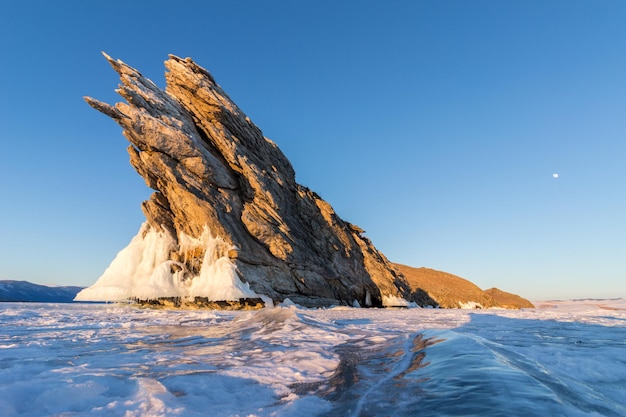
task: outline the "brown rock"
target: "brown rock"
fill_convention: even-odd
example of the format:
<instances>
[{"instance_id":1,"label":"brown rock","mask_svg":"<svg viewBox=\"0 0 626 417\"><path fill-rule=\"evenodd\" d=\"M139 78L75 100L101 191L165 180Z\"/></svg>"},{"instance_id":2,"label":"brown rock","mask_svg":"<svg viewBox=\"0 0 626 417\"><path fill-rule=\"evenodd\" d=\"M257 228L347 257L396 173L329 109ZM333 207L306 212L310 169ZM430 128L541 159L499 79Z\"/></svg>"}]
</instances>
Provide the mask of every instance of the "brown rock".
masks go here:
<instances>
[{"instance_id":1,"label":"brown rock","mask_svg":"<svg viewBox=\"0 0 626 417\"><path fill-rule=\"evenodd\" d=\"M414 298L421 297L423 304L427 305L438 306L444 308L458 308L467 307L484 308L497 307L498 303L490 296L484 292L477 286L471 282L463 278L444 272L422 267L418 268L411 267L399 264L393 264L406 278L414 295Z\"/></svg>"}]
</instances>

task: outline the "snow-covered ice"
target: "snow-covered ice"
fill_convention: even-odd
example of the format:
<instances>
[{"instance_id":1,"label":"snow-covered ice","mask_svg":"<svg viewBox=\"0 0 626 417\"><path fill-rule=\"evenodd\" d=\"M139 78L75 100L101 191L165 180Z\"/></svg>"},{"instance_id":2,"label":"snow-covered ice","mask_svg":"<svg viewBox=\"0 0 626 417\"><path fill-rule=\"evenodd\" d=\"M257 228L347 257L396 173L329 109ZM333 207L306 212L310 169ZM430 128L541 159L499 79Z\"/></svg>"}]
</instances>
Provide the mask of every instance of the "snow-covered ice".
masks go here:
<instances>
[{"instance_id":1,"label":"snow-covered ice","mask_svg":"<svg viewBox=\"0 0 626 417\"><path fill-rule=\"evenodd\" d=\"M626 416L626 300L620 299L537 303L537 309L519 310L362 309L342 307L314 310L289 305L249 312L153 310L115 304L46 304L0 303L0 416L101 416L410 416L499 416Z\"/></svg>"}]
</instances>

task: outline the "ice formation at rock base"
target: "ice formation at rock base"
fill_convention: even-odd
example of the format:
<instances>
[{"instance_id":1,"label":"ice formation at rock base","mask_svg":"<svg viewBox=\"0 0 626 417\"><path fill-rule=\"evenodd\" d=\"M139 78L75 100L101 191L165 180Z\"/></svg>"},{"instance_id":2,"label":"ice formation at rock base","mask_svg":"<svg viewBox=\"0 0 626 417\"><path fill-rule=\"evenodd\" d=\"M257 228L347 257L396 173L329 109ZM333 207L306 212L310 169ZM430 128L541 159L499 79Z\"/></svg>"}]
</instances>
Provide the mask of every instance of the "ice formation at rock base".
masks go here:
<instances>
[{"instance_id":1,"label":"ice formation at rock base","mask_svg":"<svg viewBox=\"0 0 626 417\"><path fill-rule=\"evenodd\" d=\"M201 305L203 298L209 301L238 301L242 299L258 299L262 297L250 289L249 285L239 279L235 265L227 255L235 249L218 237L213 237L207 227L198 239L182 234L176 239L163 230L157 230L144 222L139 232L124 249L120 251L112 262L95 284L81 291L76 297L76 301L120 301L129 299L144 300L187 300L192 304ZM204 254L198 275L193 276L185 262L187 254L203 250ZM162 301L162 305L176 304L175 301L168 302ZM175 261L171 258L177 258L182 261Z\"/></svg>"}]
</instances>

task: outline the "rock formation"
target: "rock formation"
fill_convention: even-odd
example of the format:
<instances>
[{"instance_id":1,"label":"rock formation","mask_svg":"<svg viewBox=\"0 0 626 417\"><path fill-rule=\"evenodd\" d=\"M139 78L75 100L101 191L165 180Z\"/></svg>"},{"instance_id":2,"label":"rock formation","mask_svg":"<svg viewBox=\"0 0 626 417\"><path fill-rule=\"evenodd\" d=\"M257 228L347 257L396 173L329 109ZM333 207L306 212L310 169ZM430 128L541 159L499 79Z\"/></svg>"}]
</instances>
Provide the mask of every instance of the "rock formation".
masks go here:
<instances>
[{"instance_id":1,"label":"rock formation","mask_svg":"<svg viewBox=\"0 0 626 417\"><path fill-rule=\"evenodd\" d=\"M281 301L287 298L304 306L324 306L335 304L374 306L401 304L412 297L405 279L363 234L363 230L339 218L330 205L311 190L296 183L294 171L286 157L232 101L208 72L189 59L170 56L166 63L166 89L162 90L132 67L104 55L120 76L121 84L117 91L127 102L110 105L86 96L88 104L117 121L129 143L130 163L155 192L142 206L147 221L127 248L121 251L97 283L80 293L77 300L118 300L128 298L146 299L180 297L202 297L215 301L262 297L266 300Z\"/></svg>"}]
</instances>

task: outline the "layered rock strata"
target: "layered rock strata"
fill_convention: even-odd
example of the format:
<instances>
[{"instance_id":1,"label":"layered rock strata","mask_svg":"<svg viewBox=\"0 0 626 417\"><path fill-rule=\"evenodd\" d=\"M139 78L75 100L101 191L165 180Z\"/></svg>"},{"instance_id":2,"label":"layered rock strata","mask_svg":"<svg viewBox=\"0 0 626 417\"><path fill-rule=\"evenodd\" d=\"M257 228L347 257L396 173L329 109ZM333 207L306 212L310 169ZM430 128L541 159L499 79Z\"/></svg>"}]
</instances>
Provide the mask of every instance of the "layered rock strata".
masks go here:
<instances>
[{"instance_id":1,"label":"layered rock strata","mask_svg":"<svg viewBox=\"0 0 626 417\"><path fill-rule=\"evenodd\" d=\"M311 190L296 183L294 171L286 157L236 105L216 83L211 74L188 58L170 56L166 63L166 89L162 90L130 66L104 55L120 77L121 83L117 92L127 101L111 105L86 96L88 104L118 122L130 144L128 150L131 164L155 192L142 206L147 221L131 244L121 252L97 283L80 293L77 299L100 299L201 297L216 301L261 297L276 302L287 298L304 306L324 306L335 304L374 306L403 304L412 297L405 279L363 234L363 230L341 219L329 204Z\"/></svg>"}]
</instances>

